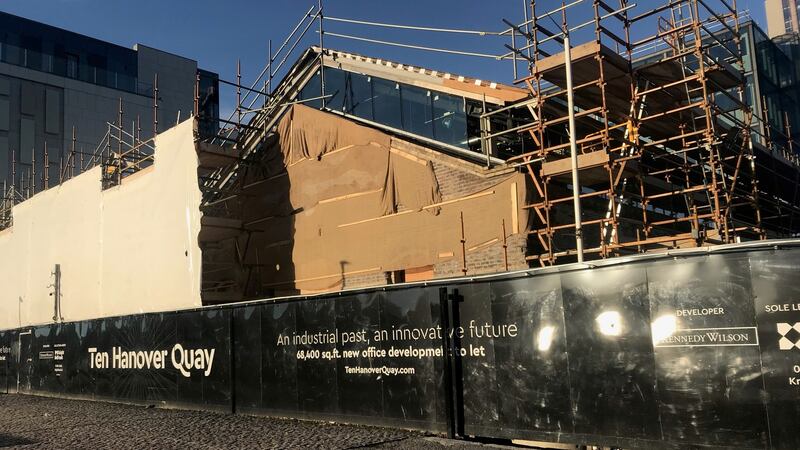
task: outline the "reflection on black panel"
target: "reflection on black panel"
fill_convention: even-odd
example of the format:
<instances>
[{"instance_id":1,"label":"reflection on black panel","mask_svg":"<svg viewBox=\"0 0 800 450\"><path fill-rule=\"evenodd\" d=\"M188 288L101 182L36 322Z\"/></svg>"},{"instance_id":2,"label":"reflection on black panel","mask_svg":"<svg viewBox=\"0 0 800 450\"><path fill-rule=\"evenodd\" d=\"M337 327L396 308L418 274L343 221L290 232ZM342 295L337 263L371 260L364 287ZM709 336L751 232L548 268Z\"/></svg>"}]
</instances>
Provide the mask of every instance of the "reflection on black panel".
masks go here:
<instances>
[{"instance_id":1,"label":"reflection on black panel","mask_svg":"<svg viewBox=\"0 0 800 450\"><path fill-rule=\"evenodd\" d=\"M569 357L569 375L576 433L656 439L661 439L654 383L655 373L645 272L643 268L630 267L622 269L603 269L570 273L562 276L564 310L567 333L567 349Z\"/></svg>"},{"instance_id":2,"label":"reflection on black panel","mask_svg":"<svg viewBox=\"0 0 800 450\"><path fill-rule=\"evenodd\" d=\"M800 285L796 282L800 267L800 250L785 250L778 253L753 254L750 259L762 368L767 395L769 418L769 427L772 447L779 449L800 449L800 436L797 432L797 425L800 421L800 337Z\"/></svg>"},{"instance_id":3,"label":"reflection on black panel","mask_svg":"<svg viewBox=\"0 0 800 450\"><path fill-rule=\"evenodd\" d=\"M337 359L337 371L339 411L346 414L371 417L383 415L383 380L378 380L375 375L347 374L352 367L376 367L381 362L369 354L368 349L380 344L373 341L375 333L379 329L381 310L381 303L385 296L385 293L370 293L344 298L335 304L336 327L340 337L344 335L336 347L342 354L342 358Z\"/></svg>"},{"instance_id":4,"label":"reflection on black panel","mask_svg":"<svg viewBox=\"0 0 800 450\"><path fill-rule=\"evenodd\" d=\"M558 433L570 433L574 430L570 404L569 378L564 376L568 370L566 339L560 280L558 276L542 277L535 286L522 280L491 283L492 315L496 323L516 324L519 330L517 338L499 339L495 341L495 355L497 370L499 421L507 427Z\"/></svg>"},{"instance_id":5,"label":"reflection on black panel","mask_svg":"<svg viewBox=\"0 0 800 450\"><path fill-rule=\"evenodd\" d=\"M724 445L733 443L750 447L764 447L767 442L767 428L763 397L763 388L757 343L748 258L722 255L654 264L647 270L654 323L658 389L664 439L671 441Z\"/></svg>"}]
</instances>

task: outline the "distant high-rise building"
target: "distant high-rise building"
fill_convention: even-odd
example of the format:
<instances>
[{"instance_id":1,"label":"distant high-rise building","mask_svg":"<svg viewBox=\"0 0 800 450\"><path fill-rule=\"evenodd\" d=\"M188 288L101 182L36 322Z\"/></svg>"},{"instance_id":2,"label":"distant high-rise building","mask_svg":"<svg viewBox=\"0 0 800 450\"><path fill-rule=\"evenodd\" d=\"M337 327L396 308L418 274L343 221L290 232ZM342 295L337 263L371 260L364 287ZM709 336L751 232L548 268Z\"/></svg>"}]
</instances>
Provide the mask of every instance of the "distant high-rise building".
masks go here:
<instances>
[{"instance_id":1,"label":"distant high-rise building","mask_svg":"<svg viewBox=\"0 0 800 450\"><path fill-rule=\"evenodd\" d=\"M27 183L35 189L43 187L46 166L50 182L60 179L60 164L76 164L68 160L67 151L73 147L87 158L91 157L107 131L107 122L117 123L121 115L125 130L146 140L156 131L154 116L158 115L157 131L161 132L173 126L178 118L188 118L193 112L196 80L200 82L200 115L212 119L218 117L218 74L199 69L196 61L138 44L131 49L9 14L0 11L0 189L4 181L18 190ZM215 121L200 122L200 131L214 135ZM154 109L154 84L158 74L158 110ZM48 160L43 157L47 148Z\"/></svg>"},{"instance_id":2,"label":"distant high-rise building","mask_svg":"<svg viewBox=\"0 0 800 450\"><path fill-rule=\"evenodd\" d=\"M787 34L796 33L800 33L800 23L798 20L800 3L796 0L765 0L765 7L767 19L769 37L773 38Z\"/></svg>"}]
</instances>

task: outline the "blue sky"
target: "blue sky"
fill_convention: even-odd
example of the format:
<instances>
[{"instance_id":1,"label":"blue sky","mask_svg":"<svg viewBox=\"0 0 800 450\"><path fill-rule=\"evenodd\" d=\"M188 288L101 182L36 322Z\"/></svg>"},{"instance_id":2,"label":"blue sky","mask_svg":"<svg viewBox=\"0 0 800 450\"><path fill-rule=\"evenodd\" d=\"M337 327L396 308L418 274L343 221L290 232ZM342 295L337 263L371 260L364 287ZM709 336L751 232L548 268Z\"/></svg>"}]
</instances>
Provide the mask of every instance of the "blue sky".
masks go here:
<instances>
[{"instance_id":1,"label":"blue sky","mask_svg":"<svg viewBox=\"0 0 800 450\"><path fill-rule=\"evenodd\" d=\"M105 0L2 0L0 10L128 47L139 43L198 60L200 67L219 73L223 79L235 80L237 58L242 59L243 81L253 80L267 60L267 41L272 38L274 49L278 46L300 18L317 0L216 1L206 0L145 0L127 1ZM379 0L324 0L325 14L329 16L421 26L497 31L506 28L501 19L523 22L523 0L408 0L391 2ZM368 55L375 55L401 62L484 79L508 82L513 78L511 64L488 59L449 55L375 45L329 37L325 46ZM324 28L328 31L420 45L493 54L504 53L507 40L490 37L414 32L331 23ZM739 0L740 9L749 9L757 22L765 28L763 0ZM309 45L318 39L317 33L309 33L304 44ZM223 99L223 110L229 110L229 102ZM554 6L560 5L560 0L552 0Z\"/></svg>"}]
</instances>

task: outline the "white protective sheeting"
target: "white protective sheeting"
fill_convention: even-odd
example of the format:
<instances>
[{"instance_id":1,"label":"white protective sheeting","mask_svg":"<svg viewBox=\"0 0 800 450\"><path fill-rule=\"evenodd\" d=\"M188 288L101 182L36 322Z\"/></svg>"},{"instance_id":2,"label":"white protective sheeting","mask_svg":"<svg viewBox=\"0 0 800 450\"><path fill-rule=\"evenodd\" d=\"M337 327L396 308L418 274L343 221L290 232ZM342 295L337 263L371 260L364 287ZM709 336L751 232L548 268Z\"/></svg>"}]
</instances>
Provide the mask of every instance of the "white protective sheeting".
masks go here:
<instances>
[{"instance_id":1,"label":"white protective sheeting","mask_svg":"<svg viewBox=\"0 0 800 450\"><path fill-rule=\"evenodd\" d=\"M61 264L62 284L61 310L65 321L188 308L200 306L201 252L198 243L201 217L193 120L188 120L156 137L155 164L150 168L124 179L121 185L102 191L100 180L100 168L96 167L60 185L41 193L14 207L14 227L0 232L0 329L52 322L54 313L53 280L54 264Z\"/></svg>"}]
</instances>

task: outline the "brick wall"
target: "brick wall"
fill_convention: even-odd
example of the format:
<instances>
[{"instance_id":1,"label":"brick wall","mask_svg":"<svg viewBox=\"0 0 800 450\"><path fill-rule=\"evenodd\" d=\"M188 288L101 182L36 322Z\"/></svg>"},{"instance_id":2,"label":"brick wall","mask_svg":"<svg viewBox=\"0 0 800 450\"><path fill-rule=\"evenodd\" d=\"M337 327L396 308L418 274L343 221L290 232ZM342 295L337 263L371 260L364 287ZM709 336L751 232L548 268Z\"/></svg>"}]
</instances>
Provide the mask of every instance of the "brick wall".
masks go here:
<instances>
[{"instance_id":1,"label":"brick wall","mask_svg":"<svg viewBox=\"0 0 800 450\"><path fill-rule=\"evenodd\" d=\"M348 275L345 276L344 289L349 289L373 286L378 286L387 284L387 278L384 272L370 272L372 273L367 273Z\"/></svg>"},{"instance_id":2,"label":"brick wall","mask_svg":"<svg viewBox=\"0 0 800 450\"><path fill-rule=\"evenodd\" d=\"M472 275L496 273L506 271L504 252L508 254L508 271L528 269L529 265L525 259L527 246L527 236L521 233L507 237L505 252L502 241L485 248L466 253L467 276ZM436 278L459 276L463 275L462 253L458 252L454 257L446 261L433 265Z\"/></svg>"},{"instance_id":3,"label":"brick wall","mask_svg":"<svg viewBox=\"0 0 800 450\"><path fill-rule=\"evenodd\" d=\"M486 189L490 187L498 182L498 176L480 176L479 172L469 171L451 164L441 161L433 160L432 162L435 175L444 201L454 198L459 198Z\"/></svg>"}]
</instances>

